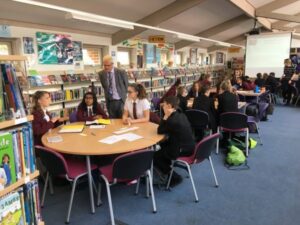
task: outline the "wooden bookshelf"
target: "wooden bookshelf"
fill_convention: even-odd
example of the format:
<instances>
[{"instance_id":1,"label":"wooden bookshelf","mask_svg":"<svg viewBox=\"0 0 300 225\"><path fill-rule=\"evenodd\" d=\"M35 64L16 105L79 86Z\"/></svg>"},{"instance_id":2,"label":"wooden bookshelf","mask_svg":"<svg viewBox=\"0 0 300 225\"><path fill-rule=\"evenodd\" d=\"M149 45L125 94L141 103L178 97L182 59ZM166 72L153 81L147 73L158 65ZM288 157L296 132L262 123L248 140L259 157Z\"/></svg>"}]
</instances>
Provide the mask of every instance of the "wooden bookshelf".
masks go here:
<instances>
[{"instance_id":1,"label":"wooden bookshelf","mask_svg":"<svg viewBox=\"0 0 300 225\"><path fill-rule=\"evenodd\" d=\"M27 57L26 56L18 55L0 55L0 61L26 61L27 59Z\"/></svg>"},{"instance_id":2,"label":"wooden bookshelf","mask_svg":"<svg viewBox=\"0 0 300 225\"><path fill-rule=\"evenodd\" d=\"M37 169L35 172L29 175L23 177L14 183L7 187L3 190L0 193L0 197L1 197L15 190L21 186L38 177L39 176L39 172Z\"/></svg>"},{"instance_id":3,"label":"wooden bookshelf","mask_svg":"<svg viewBox=\"0 0 300 225\"><path fill-rule=\"evenodd\" d=\"M33 115L28 115L28 116L18 119L3 121L4 122L0 122L0 129L3 129L11 127L17 125L30 121L34 120L33 119Z\"/></svg>"}]
</instances>

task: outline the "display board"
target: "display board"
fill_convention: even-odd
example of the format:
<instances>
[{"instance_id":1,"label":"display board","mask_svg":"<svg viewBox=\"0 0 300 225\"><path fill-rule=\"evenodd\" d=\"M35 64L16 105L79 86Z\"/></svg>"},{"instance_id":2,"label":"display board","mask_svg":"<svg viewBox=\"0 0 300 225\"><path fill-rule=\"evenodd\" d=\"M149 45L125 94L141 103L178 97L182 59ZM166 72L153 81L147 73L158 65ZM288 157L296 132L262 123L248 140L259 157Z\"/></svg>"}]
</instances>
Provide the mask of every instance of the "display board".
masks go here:
<instances>
[{"instance_id":1,"label":"display board","mask_svg":"<svg viewBox=\"0 0 300 225\"><path fill-rule=\"evenodd\" d=\"M267 73L274 72L276 77L281 77L283 74L284 63L284 59L289 58L290 56L291 33L264 33L266 34L254 35L249 35L247 38L246 52L245 75L251 77L255 77L257 73Z\"/></svg>"}]
</instances>

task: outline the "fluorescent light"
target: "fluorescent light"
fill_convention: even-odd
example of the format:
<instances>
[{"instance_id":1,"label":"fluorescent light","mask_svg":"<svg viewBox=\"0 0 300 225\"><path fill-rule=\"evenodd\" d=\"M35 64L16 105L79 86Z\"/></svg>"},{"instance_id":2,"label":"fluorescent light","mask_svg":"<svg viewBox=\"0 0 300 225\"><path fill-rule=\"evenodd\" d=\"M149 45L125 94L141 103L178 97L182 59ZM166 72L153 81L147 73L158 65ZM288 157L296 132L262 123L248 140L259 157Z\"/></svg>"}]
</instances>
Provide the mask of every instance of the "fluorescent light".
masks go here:
<instances>
[{"instance_id":1,"label":"fluorescent light","mask_svg":"<svg viewBox=\"0 0 300 225\"><path fill-rule=\"evenodd\" d=\"M195 36L182 33L177 33L175 34L176 38L185 40L194 42L198 42L200 41L200 37Z\"/></svg>"},{"instance_id":2,"label":"fluorescent light","mask_svg":"<svg viewBox=\"0 0 300 225\"><path fill-rule=\"evenodd\" d=\"M119 21L115 19L97 15L90 14L76 13L67 13L66 18L69 19L75 19L80 20L97 23L113 26L119 27L127 29L134 29L134 27L132 24L132 23L124 21Z\"/></svg>"},{"instance_id":3,"label":"fluorescent light","mask_svg":"<svg viewBox=\"0 0 300 225\"><path fill-rule=\"evenodd\" d=\"M216 45L221 46L227 47L231 47L231 44L230 43L222 42L221 43L220 41L216 43Z\"/></svg>"}]
</instances>

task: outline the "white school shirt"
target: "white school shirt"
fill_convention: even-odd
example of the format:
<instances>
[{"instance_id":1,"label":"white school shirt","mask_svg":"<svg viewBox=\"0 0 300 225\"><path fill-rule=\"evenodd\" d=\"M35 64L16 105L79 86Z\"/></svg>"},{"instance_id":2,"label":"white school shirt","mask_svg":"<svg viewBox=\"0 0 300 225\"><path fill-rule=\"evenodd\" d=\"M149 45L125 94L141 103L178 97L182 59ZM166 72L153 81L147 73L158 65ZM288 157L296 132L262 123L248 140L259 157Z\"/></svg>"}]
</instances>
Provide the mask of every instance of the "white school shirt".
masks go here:
<instances>
[{"instance_id":1,"label":"white school shirt","mask_svg":"<svg viewBox=\"0 0 300 225\"><path fill-rule=\"evenodd\" d=\"M148 100L146 99L137 99L135 100L136 104L136 108L137 118L139 119L144 117L144 114L143 114L145 110L150 110L150 104ZM125 102L124 109L128 111L129 112L129 116L130 118L134 119L133 114L133 103L134 101L128 98L127 98Z\"/></svg>"},{"instance_id":2,"label":"white school shirt","mask_svg":"<svg viewBox=\"0 0 300 225\"><path fill-rule=\"evenodd\" d=\"M44 118L48 123L50 120L50 118L48 114L47 113L46 109L43 109L44 114Z\"/></svg>"}]
</instances>

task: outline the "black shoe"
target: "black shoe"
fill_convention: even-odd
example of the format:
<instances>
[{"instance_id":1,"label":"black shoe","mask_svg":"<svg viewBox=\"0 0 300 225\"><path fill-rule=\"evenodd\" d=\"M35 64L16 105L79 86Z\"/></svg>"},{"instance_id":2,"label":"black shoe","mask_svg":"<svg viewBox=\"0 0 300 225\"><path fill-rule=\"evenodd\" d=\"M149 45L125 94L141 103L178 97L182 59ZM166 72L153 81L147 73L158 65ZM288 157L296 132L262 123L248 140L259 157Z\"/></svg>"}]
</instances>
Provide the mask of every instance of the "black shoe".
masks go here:
<instances>
[{"instance_id":1,"label":"black shoe","mask_svg":"<svg viewBox=\"0 0 300 225\"><path fill-rule=\"evenodd\" d=\"M170 186L173 187L174 187L181 183L183 179L182 178L180 175L175 172L174 171L170 182Z\"/></svg>"}]
</instances>

